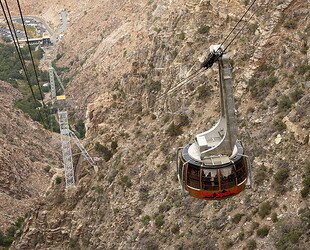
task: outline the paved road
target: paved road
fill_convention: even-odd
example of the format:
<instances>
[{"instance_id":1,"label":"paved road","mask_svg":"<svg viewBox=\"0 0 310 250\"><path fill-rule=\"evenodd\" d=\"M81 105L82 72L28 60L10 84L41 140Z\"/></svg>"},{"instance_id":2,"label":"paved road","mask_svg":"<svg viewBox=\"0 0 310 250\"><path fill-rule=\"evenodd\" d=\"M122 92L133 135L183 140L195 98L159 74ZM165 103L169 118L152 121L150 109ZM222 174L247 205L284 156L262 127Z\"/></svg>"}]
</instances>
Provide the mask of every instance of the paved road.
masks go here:
<instances>
[{"instance_id":1,"label":"paved road","mask_svg":"<svg viewBox=\"0 0 310 250\"><path fill-rule=\"evenodd\" d=\"M54 40L54 42L61 39L63 33L67 30L70 25L68 16L68 12L63 10L59 13L60 17L61 23L58 27L57 30L54 35L53 39L50 40Z\"/></svg>"}]
</instances>

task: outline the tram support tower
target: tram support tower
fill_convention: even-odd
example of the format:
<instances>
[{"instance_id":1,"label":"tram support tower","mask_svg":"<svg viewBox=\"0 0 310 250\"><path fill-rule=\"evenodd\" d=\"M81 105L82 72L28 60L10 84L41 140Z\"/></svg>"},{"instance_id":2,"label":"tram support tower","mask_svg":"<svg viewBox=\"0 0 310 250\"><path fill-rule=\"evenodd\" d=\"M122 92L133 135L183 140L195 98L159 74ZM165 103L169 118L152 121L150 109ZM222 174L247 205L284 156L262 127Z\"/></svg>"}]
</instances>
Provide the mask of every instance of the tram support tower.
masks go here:
<instances>
[{"instance_id":1,"label":"tram support tower","mask_svg":"<svg viewBox=\"0 0 310 250\"><path fill-rule=\"evenodd\" d=\"M72 157L72 153L70 139L70 134L71 132L68 125L68 120L67 111L59 111L58 109L59 122L60 126L61 138L62 145L63 161L64 166L65 176L66 187L70 187L75 186L74 171Z\"/></svg>"},{"instance_id":2,"label":"tram support tower","mask_svg":"<svg viewBox=\"0 0 310 250\"><path fill-rule=\"evenodd\" d=\"M195 141L190 143L183 148L180 148L177 153L177 170L178 176L183 192L200 199L215 200L228 198L237 194L244 190L248 182L249 169L250 165L247 157L244 153L244 150L241 141L237 139L237 124L235 116L235 107L233 93L233 87L232 72L230 64L230 58L219 45L214 45L210 47L210 53L207 59L201 66L209 68L216 62L218 63L219 73L219 83L221 107L220 119L214 127L206 131L195 136Z\"/></svg>"},{"instance_id":3,"label":"tram support tower","mask_svg":"<svg viewBox=\"0 0 310 250\"><path fill-rule=\"evenodd\" d=\"M68 122L68 113L67 108L70 108L70 104L69 106L65 95L57 96L56 91L54 73L60 85L64 92L64 87L57 73L50 62L49 65L50 86L51 92L52 106L57 109L59 125L60 125L61 141L62 145L63 163L64 167L66 188L75 186L75 178L73 162L72 156L71 139L72 138L79 149L88 162L94 169L97 174L98 171L98 167L87 151L81 143L73 131L70 130Z\"/></svg>"}]
</instances>

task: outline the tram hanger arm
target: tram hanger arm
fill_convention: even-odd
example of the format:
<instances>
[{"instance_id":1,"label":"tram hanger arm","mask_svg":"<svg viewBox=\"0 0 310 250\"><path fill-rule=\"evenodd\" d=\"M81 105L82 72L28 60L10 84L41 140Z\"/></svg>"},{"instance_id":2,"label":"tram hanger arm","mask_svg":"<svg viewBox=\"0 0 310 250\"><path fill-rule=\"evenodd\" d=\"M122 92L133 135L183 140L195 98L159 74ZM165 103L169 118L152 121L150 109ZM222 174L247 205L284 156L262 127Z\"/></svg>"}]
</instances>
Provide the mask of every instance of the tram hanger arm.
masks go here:
<instances>
[{"instance_id":1,"label":"tram hanger arm","mask_svg":"<svg viewBox=\"0 0 310 250\"><path fill-rule=\"evenodd\" d=\"M218 48L218 50L210 52L208 56L201 65L201 68L207 68L205 69L211 68L216 61L218 61L219 57L221 57L223 55L224 51L220 48Z\"/></svg>"}]
</instances>

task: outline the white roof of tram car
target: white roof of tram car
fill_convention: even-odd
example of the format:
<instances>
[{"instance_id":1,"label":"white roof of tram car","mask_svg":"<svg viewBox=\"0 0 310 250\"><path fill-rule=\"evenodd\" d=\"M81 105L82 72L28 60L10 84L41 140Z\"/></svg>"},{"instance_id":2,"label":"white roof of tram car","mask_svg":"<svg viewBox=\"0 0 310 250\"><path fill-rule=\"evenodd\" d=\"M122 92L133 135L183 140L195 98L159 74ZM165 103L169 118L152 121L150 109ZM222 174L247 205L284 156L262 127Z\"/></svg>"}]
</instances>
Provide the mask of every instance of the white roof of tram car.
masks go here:
<instances>
[{"instance_id":1,"label":"white roof of tram car","mask_svg":"<svg viewBox=\"0 0 310 250\"><path fill-rule=\"evenodd\" d=\"M223 46L222 46L218 44L219 45L212 45L210 46L210 50L211 54L213 52L216 52L220 47L223 51Z\"/></svg>"}]
</instances>

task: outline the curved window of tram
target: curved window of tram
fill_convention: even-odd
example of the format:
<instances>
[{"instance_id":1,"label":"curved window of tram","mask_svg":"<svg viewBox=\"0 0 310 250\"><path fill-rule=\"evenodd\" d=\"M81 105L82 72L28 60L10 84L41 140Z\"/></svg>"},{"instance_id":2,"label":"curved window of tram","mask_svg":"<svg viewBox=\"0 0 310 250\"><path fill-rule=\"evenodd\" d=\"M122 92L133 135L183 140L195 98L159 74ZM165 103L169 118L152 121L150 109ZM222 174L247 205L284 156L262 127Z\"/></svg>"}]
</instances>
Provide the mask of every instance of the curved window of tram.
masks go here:
<instances>
[{"instance_id":1,"label":"curved window of tram","mask_svg":"<svg viewBox=\"0 0 310 250\"><path fill-rule=\"evenodd\" d=\"M246 179L248 174L247 169L247 161L245 157L242 157L239 161L235 163L237 179L237 184L239 184L241 183Z\"/></svg>"},{"instance_id":2,"label":"curved window of tram","mask_svg":"<svg viewBox=\"0 0 310 250\"><path fill-rule=\"evenodd\" d=\"M218 173L217 169L202 169L202 189L205 190L219 190L219 186Z\"/></svg>"},{"instance_id":3,"label":"curved window of tram","mask_svg":"<svg viewBox=\"0 0 310 250\"><path fill-rule=\"evenodd\" d=\"M188 164L187 177L187 185L194 188L199 189L200 189L200 170L199 168L195 168Z\"/></svg>"},{"instance_id":4,"label":"curved window of tram","mask_svg":"<svg viewBox=\"0 0 310 250\"><path fill-rule=\"evenodd\" d=\"M226 189L231 188L243 182L247 177L247 164L246 159L242 158L236 163L224 168L218 169L201 169L193 167L189 163L187 166L187 172L186 185L193 188L205 190L210 190L214 191L215 190Z\"/></svg>"},{"instance_id":5,"label":"curved window of tram","mask_svg":"<svg viewBox=\"0 0 310 250\"><path fill-rule=\"evenodd\" d=\"M221 189L226 189L231 188L235 186L236 186L236 173L235 166L233 165L225 168L221 168L220 170L221 182Z\"/></svg>"}]
</instances>

